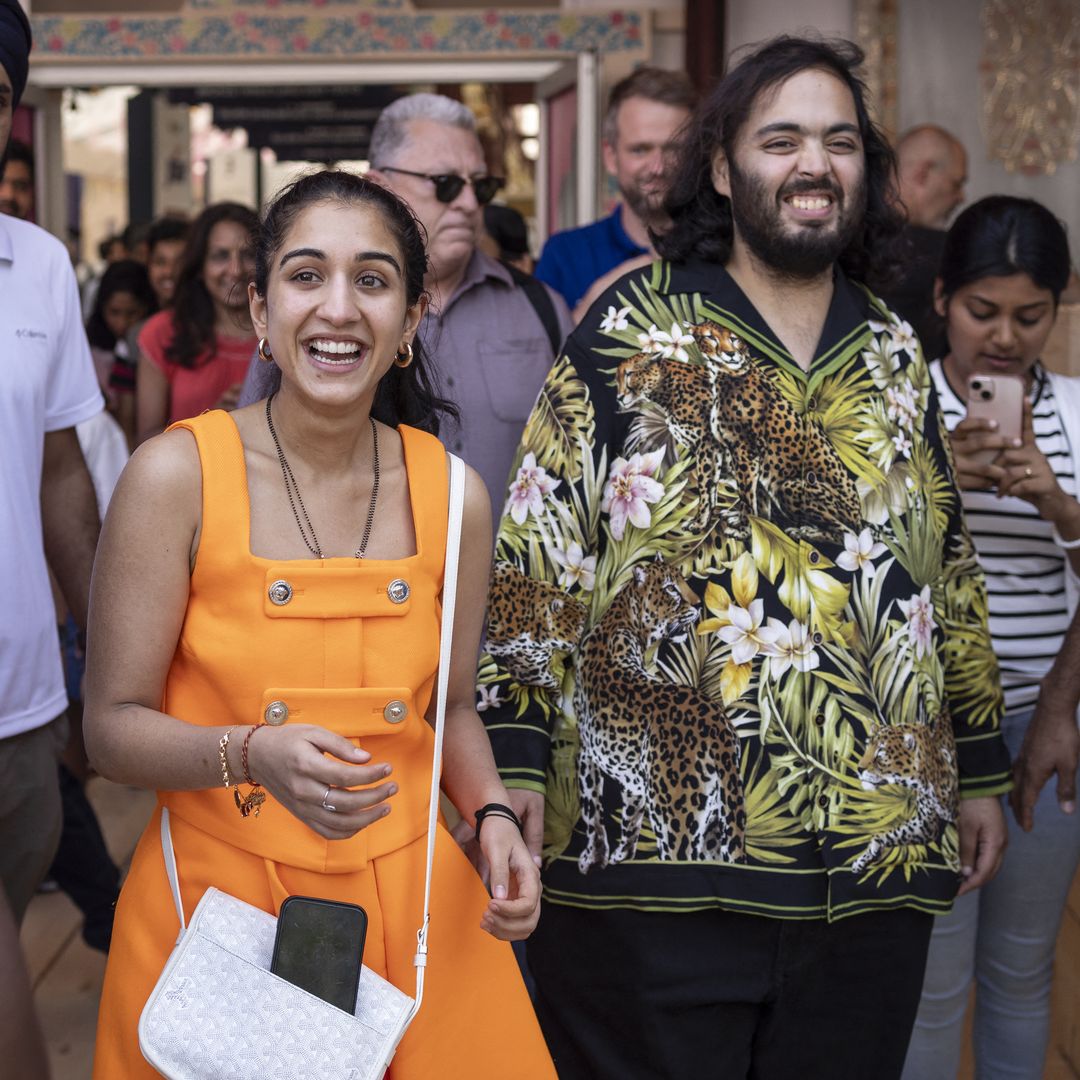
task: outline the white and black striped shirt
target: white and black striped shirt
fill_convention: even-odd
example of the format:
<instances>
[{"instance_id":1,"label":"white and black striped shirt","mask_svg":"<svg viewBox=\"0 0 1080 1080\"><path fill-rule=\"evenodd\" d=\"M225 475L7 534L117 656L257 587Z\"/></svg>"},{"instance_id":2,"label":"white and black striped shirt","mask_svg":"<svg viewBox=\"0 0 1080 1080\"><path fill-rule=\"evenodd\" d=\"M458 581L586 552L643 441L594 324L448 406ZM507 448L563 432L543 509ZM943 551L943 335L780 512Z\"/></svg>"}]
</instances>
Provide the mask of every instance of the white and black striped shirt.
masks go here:
<instances>
[{"instance_id":1,"label":"white and black striped shirt","mask_svg":"<svg viewBox=\"0 0 1080 1080\"><path fill-rule=\"evenodd\" d=\"M962 492L965 516L986 580L989 603L990 628L1005 693L1006 715L1031 709L1038 697L1040 681L1057 655L1069 623L1065 593L1065 555L1052 538L1051 524L1042 520L1033 505L1015 496L998 499L993 492ZM1042 368L1036 364L1031 394L1035 440L1067 494L1076 495L1074 465L1050 384ZM966 407L946 381L940 360L930 365L947 428L951 431L966 415Z\"/></svg>"}]
</instances>

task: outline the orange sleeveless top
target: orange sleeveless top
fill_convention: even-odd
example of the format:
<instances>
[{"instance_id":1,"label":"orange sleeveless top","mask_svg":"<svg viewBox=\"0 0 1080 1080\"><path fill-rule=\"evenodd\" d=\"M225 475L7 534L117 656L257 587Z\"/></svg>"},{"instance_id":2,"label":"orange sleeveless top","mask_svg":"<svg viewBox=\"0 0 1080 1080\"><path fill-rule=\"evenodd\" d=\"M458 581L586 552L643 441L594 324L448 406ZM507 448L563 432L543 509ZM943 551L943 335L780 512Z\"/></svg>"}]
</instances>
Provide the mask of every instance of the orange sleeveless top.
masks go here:
<instances>
[{"instance_id":1,"label":"orange sleeveless top","mask_svg":"<svg viewBox=\"0 0 1080 1080\"><path fill-rule=\"evenodd\" d=\"M259 817L240 818L231 789L158 793L160 802L195 827L264 858L312 871L335 873L364 869L368 859L407 845L426 831L433 733L425 718L438 667L440 606L448 513L448 474L445 450L436 437L401 426L417 549L415 555L398 561L342 558L279 561L253 556L250 550L250 511L244 451L235 424L227 412L213 411L175 425L193 432L202 466L202 529L186 614L165 687L161 710L189 723L206 726L298 723L319 725L347 737L372 754L372 763L389 762L400 791L391 799L392 813L347 840L326 841L287 811L268 792Z\"/></svg>"}]
</instances>

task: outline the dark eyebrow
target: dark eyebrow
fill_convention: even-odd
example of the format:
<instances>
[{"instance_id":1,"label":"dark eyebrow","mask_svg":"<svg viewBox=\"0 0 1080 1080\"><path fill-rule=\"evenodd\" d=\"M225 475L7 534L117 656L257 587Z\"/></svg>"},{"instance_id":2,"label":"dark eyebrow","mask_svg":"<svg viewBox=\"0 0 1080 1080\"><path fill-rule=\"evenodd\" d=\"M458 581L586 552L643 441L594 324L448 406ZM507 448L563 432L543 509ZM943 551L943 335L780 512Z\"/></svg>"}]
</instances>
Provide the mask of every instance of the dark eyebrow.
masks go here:
<instances>
[{"instance_id":1,"label":"dark eyebrow","mask_svg":"<svg viewBox=\"0 0 1080 1080\"><path fill-rule=\"evenodd\" d=\"M325 260L325 253L319 250L311 248L299 248L288 252L283 255L279 263L279 268L283 267L287 261L294 258L303 257L313 258L321 260Z\"/></svg>"},{"instance_id":2,"label":"dark eyebrow","mask_svg":"<svg viewBox=\"0 0 1080 1080\"><path fill-rule=\"evenodd\" d=\"M801 125L788 121L780 121L764 126L756 131L758 136L781 132L789 132L799 134L807 134L807 129ZM862 136L858 126L850 123L843 122L829 126L824 133L830 135L840 133L851 133Z\"/></svg>"},{"instance_id":3,"label":"dark eyebrow","mask_svg":"<svg viewBox=\"0 0 1080 1080\"><path fill-rule=\"evenodd\" d=\"M1029 309L1049 306L1051 302L1050 298L1043 300L1039 300L1017 306L1016 311L1025 311ZM976 293L971 293L971 299L985 305L996 309L1001 306L996 302L991 300Z\"/></svg>"},{"instance_id":4,"label":"dark eyebrow","mask_svg":"<svg viewBox=\"0 0 1080 1080\"><path fill-rule=\"evenodd\" d=\"M399 262L393 255L387 252L374 251L364 251L357 254L356 258L356 262L380 261L388 263L400 276L401 270Z\"/></svg>"},{"instance_id":5,"label":"dark eyebrow","mask_svg":"<svg viewBox=\"0 0 1080 1080\"><path fill-rule=\"evenodd\" d=\"M396 258L389 253L380 251L363 251L358 253L355 258L356 262L381 261L389 263L400 276L401 268ZM323 261L327 258L324 252L313 248L299 248L288 252L283 255L279 263L279 268L283 267L288 260L295 258L312 258Z\"/></svg>"}]
</instances>

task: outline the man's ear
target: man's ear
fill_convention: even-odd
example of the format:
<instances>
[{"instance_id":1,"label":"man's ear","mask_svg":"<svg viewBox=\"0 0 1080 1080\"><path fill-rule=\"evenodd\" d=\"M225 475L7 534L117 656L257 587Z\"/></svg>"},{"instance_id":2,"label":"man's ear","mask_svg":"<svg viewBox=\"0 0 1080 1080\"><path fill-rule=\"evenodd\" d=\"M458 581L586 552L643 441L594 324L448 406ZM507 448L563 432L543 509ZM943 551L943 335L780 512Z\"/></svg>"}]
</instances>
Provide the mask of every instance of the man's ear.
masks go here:
<instances>
[{"instance_id":1,"label":"man's ear","mask_svg":"<svg viewBox=\"0 0 1080 1080\"><path fill-rule=\"evenodd\" d=\"M375 168L371 168L364 174L365 178L373 181L377 183L381 186L388 189L393 190L392 185L388 176L380 170Z\"/></svg>"},{"instance_id":2,"label":"man's ear","mask_svg":"<svg viewBox=\"0 0 1080 1080\"><path fill-rule=\"evenodd\" d=\"M614 177L617 173L617 164L615 147L605 140L602 143L602 155L604 166L608 174Z\"/></svg>"},{"instance_id":3,"label":"man's ear","mask_svg":"<svg viewBox=\"0 0 1080 1080\"><path fill-rule=\"evenodd\" d=\"M941 278L937 277L934 282L933 293L933 304L935 312L944 319L946 317L947 309L947 305L943 287L943 282Z\"/></svg>"},{"instance_id":4,"label":"man's ear","mask_svg":"<svg viewBox=\"0 0 1080 1080\"><path fill-rule=\"evenodd\" d=\"M713 155L711 170L711 175L713 186L717 193L730 198L731 190L728 160L723 150L719 149Z\"/></svg>"},{"instance_id":5,"label":"man's ear","mask_svg":"<svg viewBox=\"0 0 1080 1080\"><path fill-rule=\"evenodd\" d=\"M247 289L250 313L254 330L260 338L266 336L267 325L266 312L266 301L265 296L260 296L253 282L248 284Z\"/></svg>"}]
</instances>

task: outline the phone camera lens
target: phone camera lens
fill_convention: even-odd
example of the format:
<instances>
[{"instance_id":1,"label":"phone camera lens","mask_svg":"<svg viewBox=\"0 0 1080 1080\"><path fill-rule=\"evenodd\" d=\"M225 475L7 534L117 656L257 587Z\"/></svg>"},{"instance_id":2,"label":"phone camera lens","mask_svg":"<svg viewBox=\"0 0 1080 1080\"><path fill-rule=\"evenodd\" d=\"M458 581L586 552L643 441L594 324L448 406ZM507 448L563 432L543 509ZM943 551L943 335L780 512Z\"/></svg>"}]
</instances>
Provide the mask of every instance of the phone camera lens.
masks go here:
<instances>
[{"instance_id":1,"label":"phone camera lens","mask_svg":"<svg viewBox=\"0 0 1080 1080\"><path fill-rule=\"evenodd\" d=\"M981 390L980 395L981 399L985 401L989 401L992 397L991 391L987 390Z\"/></svg>"}]
</instances>

